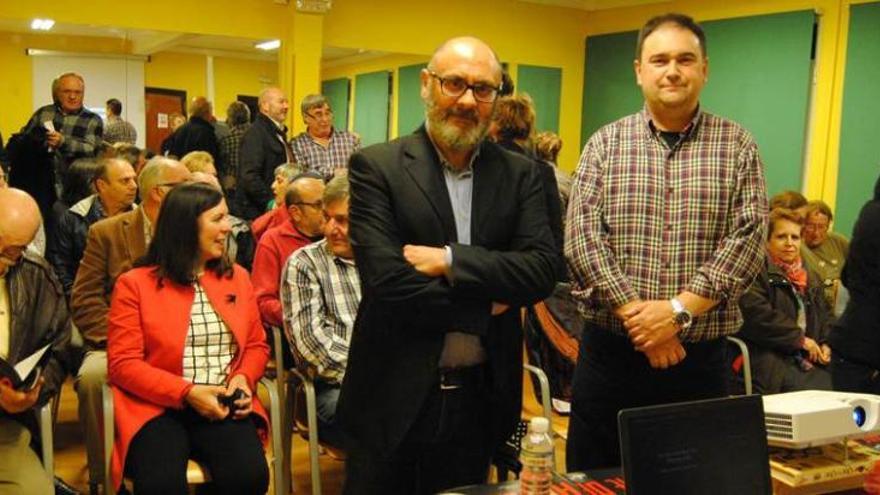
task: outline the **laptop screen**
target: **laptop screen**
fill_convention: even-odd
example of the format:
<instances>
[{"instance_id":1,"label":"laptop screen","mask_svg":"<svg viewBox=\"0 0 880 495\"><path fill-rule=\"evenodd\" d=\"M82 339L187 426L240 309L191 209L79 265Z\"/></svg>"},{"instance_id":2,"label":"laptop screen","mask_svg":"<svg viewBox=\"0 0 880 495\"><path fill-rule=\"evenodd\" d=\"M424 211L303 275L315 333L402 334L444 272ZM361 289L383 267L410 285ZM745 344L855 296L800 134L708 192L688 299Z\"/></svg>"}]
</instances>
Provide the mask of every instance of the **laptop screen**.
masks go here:
<instances>
[{"instance_id":1,"label":"laptop screen","mask_svg":"<svg viewBox=\"0 0 880 495\"><path fill-rule=\"evenodd\" d=\"M699 494L771 494L767 441L761 396L753 395L621 410L618 417L623 468L628 495L637 495L654 493Z\"/></svg>"}]
</instances>

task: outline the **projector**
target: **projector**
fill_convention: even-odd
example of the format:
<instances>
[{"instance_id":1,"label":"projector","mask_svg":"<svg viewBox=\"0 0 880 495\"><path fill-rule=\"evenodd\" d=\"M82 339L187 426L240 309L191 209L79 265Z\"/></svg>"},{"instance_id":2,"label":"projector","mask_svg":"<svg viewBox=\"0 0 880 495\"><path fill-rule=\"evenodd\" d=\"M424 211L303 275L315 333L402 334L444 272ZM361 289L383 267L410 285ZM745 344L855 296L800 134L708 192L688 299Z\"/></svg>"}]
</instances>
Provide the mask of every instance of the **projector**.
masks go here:
<instances>
[{"instance_id":1,"label":"projector","mask_svg":"<svg viewBox=\"0 0 880 495\"><path fill-rule=\"evenodd\" d=\"M769 445L781 447L799 449L832 443L849 438L858 438L880 429L880 396L874 395L843 392L810 390L804 391L767 395L763 397L765 421Z\"/></svg>"}]
</instances>

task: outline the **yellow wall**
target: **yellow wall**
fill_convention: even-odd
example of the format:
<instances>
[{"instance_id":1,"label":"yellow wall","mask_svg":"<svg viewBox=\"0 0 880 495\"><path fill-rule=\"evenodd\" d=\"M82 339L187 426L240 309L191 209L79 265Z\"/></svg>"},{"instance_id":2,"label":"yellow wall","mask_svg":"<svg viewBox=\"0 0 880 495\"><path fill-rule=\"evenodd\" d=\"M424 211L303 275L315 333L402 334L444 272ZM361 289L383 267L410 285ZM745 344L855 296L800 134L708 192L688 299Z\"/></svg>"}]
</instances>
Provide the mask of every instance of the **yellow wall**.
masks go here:
<instances>
[{"instance_id":1,"label":"yellow wall","mask_svg":"<svg viewBox=\"0 0 880 495\"><path fill-rule=\"evenodd\" d=\"M400 67L428 62L429 57L425 55L397 54L392 54L355 63L323 68L321 75L322 81L346 77L351 80L352 96L356 86L356 75L385 70L391 71L394 83L391 98L391 126L389 130L391 138L397 137L399 103L398 99L399 91L399 76L398 71ZM352 97L349 102L349 128L353 127L354 117L354 101Z\"/></svg>"},{"instance_id":2,"label":"yellow wall","mask_svg":"<svg viewBox=\"0 0 880 495\"><path fill-rule=\"evenodd\" d=\"M144 79L146 87L179 90L186 91L187 101L196 96L205 96L207 92L206 59L204 55L184 53L159 52L150 56L150 61L144 65Z\"/></svg>"},{"instance_id":3,"label":"yellow wall","mask_svg":"<svg viewBox=\"0 0 880 495\"><path fill-rule=\"evenodd\" d=\"M51 103L51 88L33 88L32 59L24 53L27 48L66 51L86 51L96 53L125 53L127 44L119 39L92 37L27 34L0 32L0 65L2 72L0 79L0 93L3 103L0 113L0 130L5 140L24 126L33 112L33 91L37 91L44 95L46 104Z\"/></svg>"},{"instance_id":4,"label":"yellow wall","mask_svg":"<svg viewBox=\"0 0 880 495\"><path fill-rule=\"evenodd\" d=\"M261 90L265 87L277 84L278 66L277 62L265 62L261 61L215 57L213 62L214 70L215 102L215 114L218 119L225 120L226 109L231 102L236 101L238 95L258 96Z\"/></svg>"},{"instance_id":5,"label":"yellow wall","mask_svg":"<svg viewBox=\"0 0 880 495\"><path fill-rule=\"evenodd\" d=\"M482 38L495 49L502 61L512 65L527 64L562 68L562 79L559 133L564 143L559 162L569 169L576 163L580 151L579 147L584 57L583 26L592 14L580 10L544 6L531 3L508 0L447 0L441 9L433 2L414 2L410 0L384 0L380 2L365 2L347 1L335 2L325 21L324 40L327 45L421 55L427 58L441 42L452 36L470 34Z\"/></svg>"}]
</instances>

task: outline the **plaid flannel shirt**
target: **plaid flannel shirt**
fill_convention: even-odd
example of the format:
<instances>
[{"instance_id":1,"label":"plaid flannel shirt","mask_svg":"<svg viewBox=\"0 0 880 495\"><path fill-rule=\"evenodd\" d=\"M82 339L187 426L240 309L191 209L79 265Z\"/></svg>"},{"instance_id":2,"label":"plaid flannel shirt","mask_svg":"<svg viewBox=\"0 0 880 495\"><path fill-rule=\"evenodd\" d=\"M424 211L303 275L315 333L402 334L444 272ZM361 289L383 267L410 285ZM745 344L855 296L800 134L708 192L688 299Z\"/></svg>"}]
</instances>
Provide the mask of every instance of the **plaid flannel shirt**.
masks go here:
<instances>
[{"instance_id":1,"label":"plaid flannel shirt","mask_svg":"<svg viewBox=\"0 0 880 495\"><path fill-rule=\"evenodd\" d=\"M118 142L122 142L134 145L137 139L137 133L135 127L130 123L118 117L114 118L109 118L105 130L104 128L103 139L108 143L113 144Z\"/></svg>"},{"instance_id":2,"label":"plaid flannel shirt","mask_svg":"<svg viewBox=\"0 0 880 495\"><path fill-rule=\"evenodd\" d=\"M332 177L336 168L347 168L349 157L360 148L360 142L357 136L347 131L341 131L334 128L331 134L329 143L326 148L318 143L305 131L291 140L290 144L296 163L304 166L307 171L315 172L326 178Z\"/></svg>"},{"instance_id":3,"label":"plaid flannel shirt","mask_svg":"<svg viewBox=\"0 0 880 495\"><path fill-rule=\"evenodd\" d=\"M614 316L613 309L636 299L669 299L684 290L721 302L714 309L694 319L693 325L679 335L682 341L704 341L735 333L743 320L736 302L762 265L767 205L763 168L756 145L750 134L734 122L699 111L673 148L664 142L646 110L609 124L595 133L585 146L574 179L567 217L565 253L575 284L574 292L589 320L616 333L627 335L621 321Z\"/></svg>"},{"instance_id":4,"label":"plaid flannel shirt","mask_svg":"<svg viewBox=\"0 0 880 495\"><path fill-rule=\"evenodd\" d=\"M240 146L244 135L250 127L250 123L246 123L238 126L231 126L228 134L219 140L220 166L221 181L224 177L231 178L233 186L238 173L240 162Z\"/></svg>"},{"instance_id":5,"label":"plaid flannel shirt","mask_svg":"<svg viewBox=\"0 0 880 495\"><path fill-rule=\"evenodd\" d=\"M316 369L319 376L329 383L341 384L348 358L349 345L361 296L361 287L359 277L354 261L340 258L331 253L325 239L300 248L289 257L282 273L281 296L285 332L291 349L309 365Z\"/></svg>"},{"instance_id":6,"label":"plaid flannel shirt","mask_svg":"<svg viewBox=\"0 0 880 495\"><path fill-rule=\"evenodd\" d=\"M64 139L58 151L67 163L82 157L91 157L95 155L96 149L103 136L103 121L99 116L83 107L80 111L70 114L64 114L58 105L53 104L41 107L34 113L26 126L24 132L28 132L36 127L43 127L43 122L52 121L55 130L63 135Z\"/></svg>"}]
</instances>

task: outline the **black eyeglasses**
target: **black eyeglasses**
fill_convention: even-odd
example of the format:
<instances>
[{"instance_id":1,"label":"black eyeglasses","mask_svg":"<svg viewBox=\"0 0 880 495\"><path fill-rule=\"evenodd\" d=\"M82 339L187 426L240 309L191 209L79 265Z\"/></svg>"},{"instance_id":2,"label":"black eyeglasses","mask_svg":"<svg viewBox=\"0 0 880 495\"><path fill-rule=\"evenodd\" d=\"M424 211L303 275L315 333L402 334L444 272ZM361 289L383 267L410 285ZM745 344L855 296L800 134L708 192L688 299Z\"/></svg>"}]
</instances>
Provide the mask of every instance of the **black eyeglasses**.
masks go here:
<instances>
[{"instance_id":1,"label":"black eyeglasses","mask_svg":"<svg viewBox=\"0 0 880 495\"><path fill-rule=\"evenodd\" d=\"M332 110L328 110L324 113L317 113L313 114L307 113L305 115L315 120L330 119L332 119L333 115L333 114Z\"/></svg>"},{"instance_id":2,"label":"black eyeglasses","mask_svg":"<svg viewBox=\"0 0 880 495\"><path fill-rule=\"evenodd\" d=\"M319 200L320 201L312 202L297 202L293 203L293 204L305 206L309 206L318 209L323 209L324 203L323 205L323 201Z\"/></svg>"},{"instance_id":3,"label":"black eyeglasses","mask_svg":"<svg viewBox=\"0 0 880 495\"><path fill-rule=\"evenodd\" d=\"M490 103L494 102L501 88L484 83L468 84L467 81L459 77L452 77L446 78L439 75L433 71L428 70L429 74L440 82L441 91L444 95L457 98L462 96L469 88L472 92L473 96L476 101L486 103Z\"/></svg>"}]
</instances>

